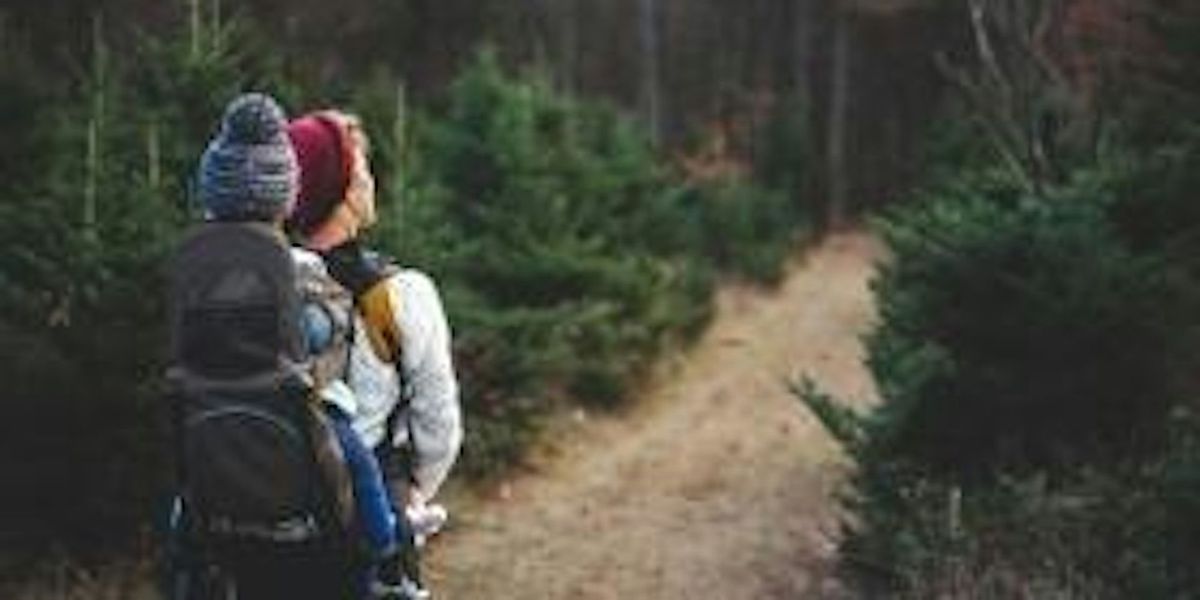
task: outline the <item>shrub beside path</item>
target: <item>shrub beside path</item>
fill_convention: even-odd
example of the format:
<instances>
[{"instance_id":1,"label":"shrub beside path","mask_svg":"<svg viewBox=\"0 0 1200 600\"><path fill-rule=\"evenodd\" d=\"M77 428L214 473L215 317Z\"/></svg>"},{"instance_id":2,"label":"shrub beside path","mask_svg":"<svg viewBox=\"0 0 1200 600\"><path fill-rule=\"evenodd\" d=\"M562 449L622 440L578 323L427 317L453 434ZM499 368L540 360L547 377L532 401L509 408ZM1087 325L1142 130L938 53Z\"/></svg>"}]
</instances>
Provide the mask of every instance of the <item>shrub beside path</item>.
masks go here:
<instances>
[{"instance_id":1,"label":"shrub beside path","mask_svg":"<svg viewBox=\"0 0 1200 600\"><path fill-rule=\"evenodd\" d=\"M881 251L878 242L863 233L853 232L832 236L798 260L779 289L769 292L739 286L721 291L715 322L697 345L662 373L633 407L621 415L590 418L579 412L527 470L482 496L456 495L451 503L456 526L433 545L426 561L427 575L438 597L453 600L492 598L559 599L822 598L845 596L831 577L837 517L831 497L846 468L835 444L784 386L786 376L807 371L836 397L868 401L876 395L864 366L859 336L869 328L874 315L867 282Z\"/></svg>"}]
</instances>

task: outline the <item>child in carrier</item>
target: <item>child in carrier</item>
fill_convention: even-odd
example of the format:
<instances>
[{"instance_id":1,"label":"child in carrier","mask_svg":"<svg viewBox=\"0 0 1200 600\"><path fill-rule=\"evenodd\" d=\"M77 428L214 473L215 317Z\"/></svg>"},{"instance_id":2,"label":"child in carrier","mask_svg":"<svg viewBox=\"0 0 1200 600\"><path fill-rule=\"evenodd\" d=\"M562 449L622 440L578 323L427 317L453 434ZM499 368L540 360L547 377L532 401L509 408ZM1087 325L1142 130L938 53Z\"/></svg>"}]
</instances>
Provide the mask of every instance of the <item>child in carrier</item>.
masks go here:
<instances>
[{"instance_id":1,"label":"child in carrier","mask_svg":"<svg viewBox=\"0 0 1200 600\"><path fill-rule=\"evenodd\" d=\"M319 394L323 409L340 446L351 482L359 528L367 544L372 562L369 586L372 598L417 600L429 597L429 593L422 588L417 577L406 568L402 543L416 539L419 534L411 530L407 515L396 515L379 463L352 425L352 417L357 411L357 402L353 392L343 379L322 380ZM304 304L302 322L308 355L313 358L314 370L321 371L324 358L328 354L342 355L343 362L348 347L338 344L338 337L349 334L352 307L314 301ZM332 281L318 255L298 249L293 251L299 285L311 289L304 296L308 298L320 297L311 288Z\"/></svg>"}]
</instances>

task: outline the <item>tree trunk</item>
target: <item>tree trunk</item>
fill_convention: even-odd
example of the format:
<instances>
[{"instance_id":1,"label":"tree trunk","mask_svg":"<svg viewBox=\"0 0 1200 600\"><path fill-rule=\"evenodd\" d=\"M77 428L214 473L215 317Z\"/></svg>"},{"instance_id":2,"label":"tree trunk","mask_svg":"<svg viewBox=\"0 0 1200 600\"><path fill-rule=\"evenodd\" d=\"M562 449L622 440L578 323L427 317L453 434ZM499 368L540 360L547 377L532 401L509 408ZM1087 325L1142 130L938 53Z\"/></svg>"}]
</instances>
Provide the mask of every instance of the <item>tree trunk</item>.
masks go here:
<instances>
[{"instance_id":1,"label":"tree trunk","mask_svg":"<svg viewBox=\"0 0 1200 600\"><path fill-rule=\"evenodd\" d=\"M158 192L161 186L161 145L158 125L157 120L153 119L147 124L146 135L146 148L147 168L146 177L147 183L152 191Z\"/></svg>"},{"instance_id":2,"label":"tree trunk","mask_svg":"<svg viewBox=\"0 0 1200 600\"><path fill-rule=\"evenodd\" d=\"M577 91L576 87L578 52L578 25L577 4L576 0L559 0L557 4L559 12L558 19L560 30L559 34L560 42L559 47L558 80L559 88L572 95Z\"/></svg>"},{"instance_id":3,"label":"tree trunk","mask_svg":"<svg viewBox=\"0 0 1200 600\"><path fill-rule=\"evenodd\" d=\"M90 242L96 242L98 238L98 201L102 154L101 143L106 109L105 96L107 89L107 46L103 36L103 22L99 12L93 14L93 61L91 79L91 114L89 118L87 131L83 217L84 237Z\"/></svg>"},{"instance_id":4,"label":"tree trunk","mask_svg":"<svg viewBox=\"0 0 1200 600\"><path fill-rule=\"evenodd\" d=\"M828 185L827 225L834 230L843 227L847 216L849 187L846 170L847 124L851 67L851 45L849 15L843 10L834 9L834 34L832 58L827 149Z\"/></svg>"},{"instance_id":5,"label":"tree trunk","mask_svg":"<svg viewBox=\"0 0 1200 600\"><path fill-rule=\"evenodd\" d=\"M640 0L640 19L642 58L642 84L641 97L645 119L651 133L652 140L657 147L661 141L661 101L659 83L659 43L657 11L659 0Z\"/></svg>"},{"instance_id":6,"label":"tree trunk","mask_svg":"<svg viewBox=\"0 0 1200 600\"><path fill-rule=\"evenodd\" d=\"M810 68L810 61L814 31L813 15L811 0L795 0L794 11L793 36L793 62L792 60L794 95L797 103L806 111L810 110L813 102L812 94L813 84Z\"/></svg>"},{"instance_id":7,"label":"tree trunk","mask_svg":"<svg viewBox=\"0 0 1200 600\"><path fill-rule=\"evenodd\" d=\"M396 86L395 111L392 131L393 145L391 195L394 204L395 218L400 226L402 256L406 256L409 248L408 220L407 209L409 200L406 182L406 174L408 143L408 105L407 90L404 80L398 80Z\"/></svg>"},{"instance_id":8,"label":"tree trunk","mask_svg":"<svg viewBox=\"0 0 1200 600\"><path fill-rule=\"evenodd\" d=\"M201 42L201 21L200 0L188 0L189 4L189 22L190 44L190 55L193 60L199 58Z\"/></svg>"},{"instance_id":9,"label":"tree trunk","mask_svg":"<svg viewBox=\"0 0 1200 600\"><path fill-rule=\"evenodd\" d=\"M818 134L818 128L814 126L816 116L815 85L816 80L813 73L813 52L817 34L816 14L812 0L794 0L791 28L792 32L791 62L792 90L792 109L802 111L800 115L805 148L797 158L807 164L798 164L793 167L803 176L797 178L792 192L795 196L794 202L805 209L809 208L816 186L815 170L811 162L815 157L813 137Z\"/></svg>"}]
</instances>

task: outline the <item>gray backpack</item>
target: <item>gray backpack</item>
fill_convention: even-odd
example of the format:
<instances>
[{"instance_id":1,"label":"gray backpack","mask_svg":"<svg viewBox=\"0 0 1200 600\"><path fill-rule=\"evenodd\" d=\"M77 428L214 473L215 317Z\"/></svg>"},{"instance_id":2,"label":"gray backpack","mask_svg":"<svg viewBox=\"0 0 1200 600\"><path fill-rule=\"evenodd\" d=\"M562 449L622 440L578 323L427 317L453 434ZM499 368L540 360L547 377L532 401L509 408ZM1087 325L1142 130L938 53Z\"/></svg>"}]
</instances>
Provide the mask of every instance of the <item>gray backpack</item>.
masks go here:
<instances>
[{"instance_id":1,"label":"gray backpack","mask_svg":"<svg viewBox=\"0 0 1200 600\"><path fill-rule=\"evenodd\" d=\"M339 445L314 397L314 364L322 364L322 378L336 376L337 360L308 356L301 321L306 286L301 286L286 240L276 229L265 223L212 223L196 226L183 241L171 265L170 299L171 365L168 377L175 405L180 497L187 512L189 530L202 536L282 543L298 543L345 535L355 523L351 486Z\"/></svg>"}]
</instances>

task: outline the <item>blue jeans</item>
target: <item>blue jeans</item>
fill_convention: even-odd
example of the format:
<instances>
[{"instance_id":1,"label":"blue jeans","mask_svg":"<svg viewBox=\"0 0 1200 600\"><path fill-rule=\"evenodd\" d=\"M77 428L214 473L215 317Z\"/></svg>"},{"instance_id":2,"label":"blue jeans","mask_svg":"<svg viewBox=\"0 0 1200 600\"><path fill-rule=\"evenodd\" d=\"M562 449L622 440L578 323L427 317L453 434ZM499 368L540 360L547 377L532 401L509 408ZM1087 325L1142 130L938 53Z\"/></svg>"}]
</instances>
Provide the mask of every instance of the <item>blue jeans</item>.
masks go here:
<instances>
[{"instance_id":1,"label":"blue jeans","mask_svg":"<svg viewBox=\"0 0 1200 600\"><path fill-rule=\"evenodd\" d=\"M418 554L412 530L405 513L405 489L408 484L409 470L406 455L388 445L386 439L375 452L366 447L351 426L349 416L333 405L326 405L333 430L339 441L351 476L357 511L361 525L376 558L388 557L390 565L375 564L366 575L368 580L378 578L382 569L393 572L387 579L392 579L400 573L418 585L422 584ZM386 475L381 465L387 465Z\"/></svg>"},{"instance_id":2,"label":"blue jeans","mask_svg":"<svg viewBox=\"0 0 1200 600\"><path fill-rule=\"evenodd\" d=\"M379 464L374 453L366 446L352 427L349 416L333 405L326 405L326 411L343 452L352 482L354 498L360 525L374 556L378 558L394 553L397 548L397 530L399 518L396 512Z\"/></svg>"}]
</instances>

